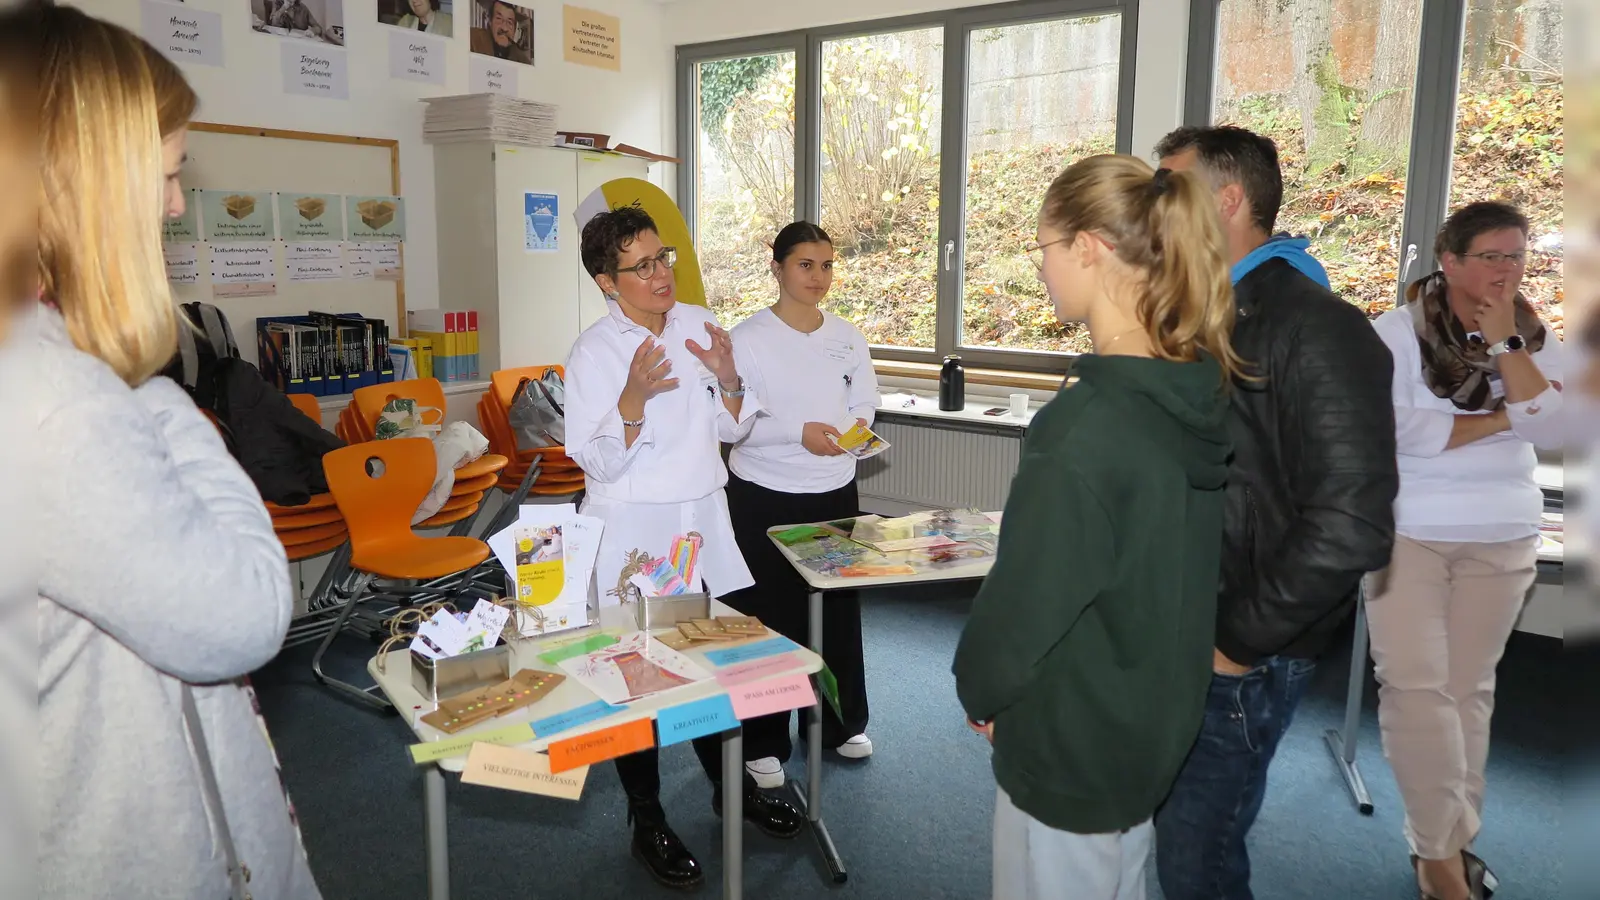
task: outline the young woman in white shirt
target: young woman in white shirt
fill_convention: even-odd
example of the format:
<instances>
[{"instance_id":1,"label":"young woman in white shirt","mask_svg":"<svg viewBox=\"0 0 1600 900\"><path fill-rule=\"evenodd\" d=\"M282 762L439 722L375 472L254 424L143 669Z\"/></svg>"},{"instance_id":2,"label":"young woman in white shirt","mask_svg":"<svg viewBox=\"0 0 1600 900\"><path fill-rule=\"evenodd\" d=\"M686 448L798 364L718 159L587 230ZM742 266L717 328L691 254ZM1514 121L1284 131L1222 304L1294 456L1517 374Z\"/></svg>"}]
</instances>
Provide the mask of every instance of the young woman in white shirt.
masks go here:
<instances>
[{"instance_id":1,"label":"young woman in white shirt","mask_svg":"<svg viewBox=\"0 0 1600 900\"><path fill-rule=\"evenodd\" d=\"M796 221L780 231L773 244L772 271L778 283L778 301L733 329L734 353L746 382L763 400L749 434L731 449L728 497L738 543L757 583L728 602L800 643L807 642L807 588L765 533L770 527L858 516L856 460L831 441L854 421L871 426L878 403L877 384L867 341L856 326L819 308L831 287L835 254L829 237L818 225ZM824 618L823 655L837 679L843 722L828 707L822 727L823 743L849 758L869 757L873 747L865 732L868 720L859 600L853 592L829 593ZM783 785L782 763L792 753L788 713L745 723L747 770L764 788ZM800 722L803 734L810 713L802 709Z\"/></svg>"},{"instance_id":2,"label":"young woman in white shirt","mask_svg":"<svg viewBox=\"0 0 1600 900\"><path fill-rule=\"evenodd\" d=\"M1394 390L1400 487L1396 502L1396 540L1390 566L1368 578L1367 607L1379 692L1379 716L1385 750L1406 806L1406 829L1422 897L1443 900L1482 897L1486 868L1469 850L1481 824L1496 667L1534 577L1543 497L1535 478L1536 448L1558 448L1562 441L1562 343L1519 293L1527 253L1528 219L1508 204L1487 202L1466 205L1446 221L1435 244L1443 269L1409 286L1407 304L1380 316L1374 325L1394 356Z\"/></svg>"},{"instance_id":3,"label":"young woman in white shirt","mask_svg":"<svg viewBox=\"0 0 1600 900\"><path fill-rule=\"evenodd\" d=\"M629 558L666 556L675 536L696 532L703 537L698 566L710 594L722 598L752 582L735 540L723 490L728 475L720 453L721 443L737 441L762 406L741 380L729 337L706 308L676 302L674 287L675 248L664 247L653 219L641 210L626 207L594 216L583 228L580 248L584 266L608 298L609 314L579 335L566 366L566 448L587 476L582 513L605 520L594 582L604 604L615 604L627 596ZM615 760L629 804L634 853L660 883L687 888L705 880L701 867L668 825L659 798L658 750L652 749ZM745 776L744 819L773 837L795 837L804 819L792 805L764 794ZM713 810L721 810L721 736L694 740L694 750L713 786Z\"/></svg>"}]
</instances>

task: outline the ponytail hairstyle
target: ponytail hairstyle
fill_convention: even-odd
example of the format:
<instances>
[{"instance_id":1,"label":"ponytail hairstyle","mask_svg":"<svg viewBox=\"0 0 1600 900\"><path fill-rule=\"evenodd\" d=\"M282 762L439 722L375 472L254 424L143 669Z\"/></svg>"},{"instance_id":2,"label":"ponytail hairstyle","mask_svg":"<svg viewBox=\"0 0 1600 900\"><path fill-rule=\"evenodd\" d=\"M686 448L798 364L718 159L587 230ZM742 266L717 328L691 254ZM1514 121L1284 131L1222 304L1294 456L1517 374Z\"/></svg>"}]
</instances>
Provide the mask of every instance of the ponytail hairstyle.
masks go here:
<instances>
[{"instance_id":1,"label":"ponytail hairstyle","mask_svg":"<svg viewBox=\"0 0 1600 900\"><path fill-rule=\"evenodd\" d=\"M775 238L772 245L773 261L781 265L793 252L798 245L806 243L825 243L832 246L831 237L818 225L805 221L796 221L784 227Z\"/></svg>"},{"instance_id":2,"label":"ponytail hairstyle","mask_svg":"<svg viewBox=\"0 0 1600 900\"><path fill-rule=\"evenodd\" d=\"M165 367L177 351L178 316L167 282L161 243L166 181L162 163L162 142L188 125L198 100L177 66L131 32L70 7L44 5L38 14L42 202L39 222L38 273L44 296L60 309L74 345L108 364L128 385L137 386Z\"/></svg>"},{"instance_id":3,"label":"ponytail hairstyle","mask_svg":"<svg viewBox=\"0 0 1600 900\"><path fill-rule=\"evenodd\" d=\"M1155 170L1134 156L1105 154L1085 158L1067 168L1047 189L1040 220L1069 241L1081 232L1093 232L1108 242L1117 258L1144 278L1135 312L1158 359L1182 362L1196 361L1204 351L1218 361L1226 378L1243 377L1244 364L1230 344L1235 310L1226 243L1211 190L1197 175L1165 169Z\"/></svg>"}]
</instances>

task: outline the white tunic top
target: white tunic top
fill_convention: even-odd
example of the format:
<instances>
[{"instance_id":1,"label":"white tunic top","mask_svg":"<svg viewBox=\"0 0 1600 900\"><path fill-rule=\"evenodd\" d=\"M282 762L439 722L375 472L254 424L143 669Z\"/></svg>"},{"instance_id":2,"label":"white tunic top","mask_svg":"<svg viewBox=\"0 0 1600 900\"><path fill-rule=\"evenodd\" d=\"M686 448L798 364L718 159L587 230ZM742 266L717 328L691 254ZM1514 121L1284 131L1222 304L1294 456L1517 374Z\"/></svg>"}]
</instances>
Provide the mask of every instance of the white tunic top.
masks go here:
<instances>
[{"instance_id":1,"label":"white tunic top","mask_svg":"<svg viewBox=\"0 0 1600 900\"><path fill-rule=\"evenodd\" d=\"M1420 349L1410 311L1402 307L1382 314L1373 324L1394 357L1393 399L1395 406L1400 485L1395 507L1396 532L1415 540L1451 542L1500 542L1535 536L1543 508L1543 494L1533 477L1537 463L1535 449L1558 449L1563 443L1562 394L1553 387L1531 400L1505 404L1512 429L1460 447L1446 450L1456 414L1470 414L1430 391L1423 374ZM1562 344L1547 324L1544 345L1532 358L1547 381L1562 381Z\"/></svg>"},{"instance_id":2,"label":"white tunic top","mask_svg":"<svg viewBox=\"0 0 1600 900\"><path fill-rule=\"evenodd\" d=\"M645 402L645 422L632 447L627 446L618 402L635 352L652 333L628 319L616 302L609 302L609 314L579 335L566 365L565 422L568 453L586 474L586 496L581 513L605 520L595 575L596 590L604 605L617 604L621 572L632 553L665 557L675 536L694 531L703 535L699 569L710 592L720 597L754 583L735 541L723 491L727 478L719 444L741 439L761 406L755 391L747 391L737 421L726 409L714 375L685 347L688 339L703 348L711 343L704 324L717 322L708 309L679 303L667 312L665 328L656 342L664 348L678 386Z\"/></svg>"},{"instance_id":3,"label":"white tunic top","mask_svg":"<svg viewBox=\"0 0 1600 900\"><path fill-rule=\"evenodd\" d=\"M844 487L855 478L856 459L848 455L820 456L810 453L800 442L805 423L820 422L836 426L859 417L872 424L878 404L877 382L867 340L852 323L824 311L822 326L808 334L788 326L769 308L756 313L730 332L741 376L761 395L763 408L748 436L733 448L728 465L740 478L772 490L790 493L823 493Z\"/></svg>"}]
</instances>

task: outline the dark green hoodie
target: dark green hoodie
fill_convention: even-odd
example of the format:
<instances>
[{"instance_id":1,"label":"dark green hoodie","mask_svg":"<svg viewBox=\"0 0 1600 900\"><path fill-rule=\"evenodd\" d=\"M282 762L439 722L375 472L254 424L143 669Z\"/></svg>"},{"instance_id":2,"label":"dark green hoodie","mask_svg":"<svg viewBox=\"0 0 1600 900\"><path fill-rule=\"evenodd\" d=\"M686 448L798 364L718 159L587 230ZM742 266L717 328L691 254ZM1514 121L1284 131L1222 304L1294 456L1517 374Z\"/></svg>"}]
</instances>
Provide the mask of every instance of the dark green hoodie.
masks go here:
<instances>
[{"instance_id":1,"label":"dark green hoodie","mask_svg":"<svg viewBox=\"0 0 1600 900\"><path fill-rule=\"evenodd\" d=\"M994 776L1018 808L1048 826L1085 835L1126 829L1150 818L1169 790L1198 732L1210 678L1226 464L1230 450L1225 421L1227 406L1219 367L1212 359L1186 364L1146 358L1087 355L1077 363L1078 383L1064 388L1033 420L1007 501L996 562L975 600L953 663L959 698L970 720L994 722Z\"/></svg>"}]
</instances>

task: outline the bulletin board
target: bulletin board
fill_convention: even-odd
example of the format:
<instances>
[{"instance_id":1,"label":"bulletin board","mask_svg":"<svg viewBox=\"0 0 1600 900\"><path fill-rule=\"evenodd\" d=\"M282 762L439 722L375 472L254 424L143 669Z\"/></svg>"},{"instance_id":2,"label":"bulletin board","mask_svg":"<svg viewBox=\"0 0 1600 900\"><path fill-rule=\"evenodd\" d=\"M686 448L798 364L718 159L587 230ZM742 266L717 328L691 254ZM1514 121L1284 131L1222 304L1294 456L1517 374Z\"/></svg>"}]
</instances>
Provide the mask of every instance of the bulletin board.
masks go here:
<instances>
[{"instance_id":1,"label":"bulletin board","mask_svg":"<svg viewBox=\"0 0 1600 900\"><path fill-rule=\"evenodd\" d=\"M199 190L303 192L350 196L373 195L401 196L398 140L202 123L190 124L183 180L191 204L200 202ZM257 317L305 315L309 310L382 319L388 323L391 337L403 337L406 323L404 285L404 243L400 246L401 274L399 281L371 280L291 281L284 270L283 227L280 221L275 293L265 296L215 297L209 277L211 246L201 242L199 252L200 280L194 284L172 284L173 295L180 302L212 302L230 318L243 359L256 364L256 321Z\"/></svg>"}]
</instances>

